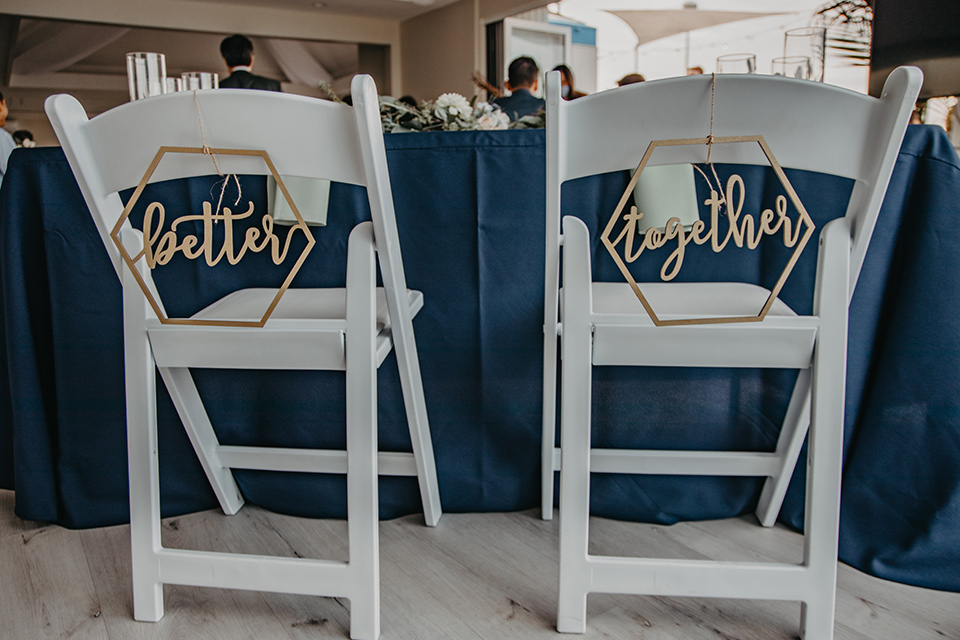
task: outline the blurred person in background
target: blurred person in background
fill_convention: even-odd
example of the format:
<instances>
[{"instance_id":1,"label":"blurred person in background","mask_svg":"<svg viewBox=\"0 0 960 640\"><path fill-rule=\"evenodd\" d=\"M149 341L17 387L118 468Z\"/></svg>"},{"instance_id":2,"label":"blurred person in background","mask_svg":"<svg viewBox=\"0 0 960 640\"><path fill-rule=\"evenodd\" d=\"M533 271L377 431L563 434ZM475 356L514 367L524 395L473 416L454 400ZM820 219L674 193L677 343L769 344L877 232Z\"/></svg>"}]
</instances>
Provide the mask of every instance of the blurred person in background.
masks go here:
<instances>
[{"instance_id":1,"label":"blurred person in background","mask_svg":"<svg viewBox=\"0 0 960 640\"><path fill-rule=\"evenodd\" d=\"M556 66L553 70L560 71L561 75L561 96L566 100L571 100L588 95L575 89L573 75L571 69L566 65L561 64Z\"/></svg>"},{"instance_id":2,"label":"blurred person in background","mask_svg":"<svg viewBox=\"0 0 960 640\"><path fill-rule=\"evenodd\" d=\"M626 75L617 82L620 87L645 81L645 77L638 73L631 73Z\"/></svg>"},{"instance_id":3,"label":"blurred person in background","mask_svg":"<svg viewBox=\"0 0 960 640\"><path fill-rule=\"evenodd\" d=\"M252 69L254 57L253 44L246 36L236 34L226 38L221 42L220 51L231 74L219 81L219 88L232 88L253 89L273 91L281 91L281 83L277 80L252 74Z\"/></svg>"},{"instance_id":4,"label":"blurred person in background","mask_svg":"<svg viewBox=\"0 0 960 640\"><path fill-rule=\"evenodd\" d=\"M8 159L11 152L17 146L12 135L3 128L6 123L8 113L8 108L2 92L0 92L0 184L2 184L3 177L6 172Z\"/></svg>"},{"instance_id":5,"label":"blurred person in background","mask_svg":"<svg viewBox=\"0 0 960 640\"><path fill-rule=\"evenodd\" d=\"M493 103L501 108L503 112L507 114L511 121L515 121L522 117L533 114L545 107L545 101L532 95L538 88L539 67L533 59L525 56L521 56L512 61L508 68L508 78L506 84L506 88L511 91L511 96L496 98Z\"/></svg>"}]
</instances>

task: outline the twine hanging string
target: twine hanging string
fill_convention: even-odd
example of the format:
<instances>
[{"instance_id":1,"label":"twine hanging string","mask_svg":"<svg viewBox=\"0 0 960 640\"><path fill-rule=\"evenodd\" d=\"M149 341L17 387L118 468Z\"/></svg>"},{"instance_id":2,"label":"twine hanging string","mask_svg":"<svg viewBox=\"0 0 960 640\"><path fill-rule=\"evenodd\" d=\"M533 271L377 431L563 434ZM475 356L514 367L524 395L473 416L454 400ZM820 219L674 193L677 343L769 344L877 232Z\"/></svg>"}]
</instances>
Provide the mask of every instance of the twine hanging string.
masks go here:
<instances>
[{"instance_id":1,"label":"twine hanging string","mask_svg":"<svg viewBox=\"0 0 960 640\"><path fill-rule=\"evenodd\" d=\"M195 105L202 144L202 150L204 154L209 156L218 175L222 178L220 194L215 212L215 216L219 214L226 188L232 175L238 190L238 195L234 205L235 206L239 203L242 197L242 190L237 174L228 174L225 176L219 167L214 153L206 141L202 120L198 96L199 90L195 88L194 95ZM218 219L215 217L215 224Z\"/></svg>"},{"instance_id":2,"label":"twine hanging string","mask_svg":"<svg viewBox=\"0 0 960 640\"><path fill-rule=\"evenodd\" d=\"M707 139L707 156L706 160L707 164L711 164L711 157L712 147L714 140L713 130L714 126L715 89L716 85L716 73L711 73L711 95L710 118L709 133Z\"/></svg>"},{"instance_id":3,"label":"twine hanging string","mask_svg":"<svg viewBox=\"0 0 960 640\"><path fill-rule=\"evenodd\" d=\"M717 191L719 195L719 206L725 205L725 197L723 192L722 183L711 160L712 146L715 140L713 132L714 126L714 117L716 78L716 73L711 73L711 92L710 115L709 132L706 139L707 151L706 163L710 168L717 185ZM710 179L698 165L692 164L696 171L698 171L707 183L711 190L713 189Z\"/></svg>"}]
</instances>

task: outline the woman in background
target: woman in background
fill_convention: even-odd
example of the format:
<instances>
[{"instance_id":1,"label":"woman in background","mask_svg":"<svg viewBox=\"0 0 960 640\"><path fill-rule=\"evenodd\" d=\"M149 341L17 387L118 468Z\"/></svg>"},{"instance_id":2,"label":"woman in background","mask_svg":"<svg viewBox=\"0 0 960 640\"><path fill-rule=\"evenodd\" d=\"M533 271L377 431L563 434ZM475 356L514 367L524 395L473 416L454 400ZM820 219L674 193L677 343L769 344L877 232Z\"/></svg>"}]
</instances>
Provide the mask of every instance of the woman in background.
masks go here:
<instances>
[{"instance_id":1,"label":"woman in background","mask_svg":"<svg viewBox=\"0 0 960 640\"><path fill-rule=\"evenodd\" d=\"M566 100L571 100L585 96L587 94L576 90L574 87L573 73L568 66L562 64L554 67L554 70L561 72L561 95Z\"/></svg>"}]
</instances>

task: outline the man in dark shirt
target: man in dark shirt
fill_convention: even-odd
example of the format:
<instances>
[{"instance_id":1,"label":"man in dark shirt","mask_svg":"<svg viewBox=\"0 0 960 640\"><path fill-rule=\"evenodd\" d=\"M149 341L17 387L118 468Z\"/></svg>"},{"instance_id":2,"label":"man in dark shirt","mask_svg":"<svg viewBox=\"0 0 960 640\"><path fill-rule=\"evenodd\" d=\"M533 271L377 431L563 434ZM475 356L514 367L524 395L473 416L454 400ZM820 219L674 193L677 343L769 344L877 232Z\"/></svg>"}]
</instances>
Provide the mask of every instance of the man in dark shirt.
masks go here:
<instances>
[{"instance_id":1,"label":"man in dark shirt","mask_svg":"<svg viewBox=\"0 0 960 640\"><path fill-rule=\"evenodd\" d=\"M220 51L231 74L219 82L219 88L234 88L255 89L273 91L281 91L280 81L252 74L251 70L253 63L253 46L251 41L243 35L237 34L226 38L221 42Z\"/></svg>"},{"instance_id":2,"label":"man in dark shirt","mask_svg":"<svg viewBox=\"0 0 960 640\"><path fill-rule=\"evenodd\" d=\"M539 69L537 63L531 58L523 56L517 58L511 62L508 68L508 79L505 87L511 91L511 96L494 99L494 104L499 105L503 112L507 114L512 122L524 116L536 113L545 106L545 101L534 96L532 92L537 90Z\"/></svg>"}]
</instances>

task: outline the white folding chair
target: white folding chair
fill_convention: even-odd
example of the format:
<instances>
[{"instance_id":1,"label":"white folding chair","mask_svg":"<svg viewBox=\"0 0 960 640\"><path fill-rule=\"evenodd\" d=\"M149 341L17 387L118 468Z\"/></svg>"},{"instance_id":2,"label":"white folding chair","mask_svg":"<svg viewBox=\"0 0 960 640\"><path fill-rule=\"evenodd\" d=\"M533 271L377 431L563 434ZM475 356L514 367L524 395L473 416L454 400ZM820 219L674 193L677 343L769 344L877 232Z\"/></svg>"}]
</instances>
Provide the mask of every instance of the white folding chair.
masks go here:
<instances>
[{"instance_id":1,"label":"white folding chair","mask_svg":"<svg viewBox=\"0 0 960 640\"><path fill-rule=\"evenodd\" d=\"M134 617L155 622L163 616L162 587L164 583L284 592L350 598L352 638L374 638L379 634L378 474L418 476L427 526L435 526L442 513L412 322L423 303L422 294L406 287L381 129L376 88L370 76L356 76L351 87L355 107L282 93L228 90L173 94L132 102L88 120L80 103L69 95L50 96L45 106L123 286L124 341L134 598ZM117 191L137 185L161 146L267 151L278 175L325 179L366 187L373 221L356 226L349 238L345 289L288 289L262 327L242 325L262 318L277 289L243 289L230 294L189 318L209 325L162 323L164 309L143 259L136 264L145 290L152 292L158 306L150 305L110 234L124 207ZM235 514L244 503L231 468L347 474L349 561L345 562L166 549L161 546L155 384L158 369L225 514ZM346 377L347 451L225 446L218 442L189 368L344 370ZM393 347L396 353L414 453L377 453L377 368ZM167 153L151 177L151 181L213 174L209 155ZM225 174L270 174L260 157L215 154L219 168ZM123 222L122 242L130 257L140 254L144 235ZM384 286L375 286L378 264Z\"/></svg>"},{"instance_id":2,"label":"white folding chair","mask_svg":"<svg viewBox=\"0 0 960 640\"><path fill-rule=\"evenodd\" d=\"M552 511L552 475L560 467L560 578L557 629L562 632L585 632L587 594L592 592L801 601L801 634L808 640L828 640L833 634L842 449L848 305L923 76L913 67L891 73L880 99L813 82L774 77L735 75L686 77L637 84L569 102L561 100L559 73L547 76L546 206L547 240L544 432L544 518ZM778 299L761 321L656 326L628 283L593 283L589 235L583 220L567 215L559 232L561 185L568 180L622 169L635 170L651 141L705 138L709 132L717 138L763 135L780 166L847 177L855 181L845 215L822 228L812 315L800 316ZM763 524L772 526L809 423L809 437L803 561L797 564L702 561L593 556L588 553L590 473L614 473L768 477L758 513ZM787 368L801 371L775 452L677 451L591 449L591 372L594 365ZM771 292L752 283L642 283L638 285L660 321L756 316ZM712 162L770 166L755 144L690 144L665 148L652 155L647 166L705 162L709 148ZM561 335L561 452L553 451L556 333ZM563 293L557 288L562 243Z\"/></svg>"}]
</instances>

